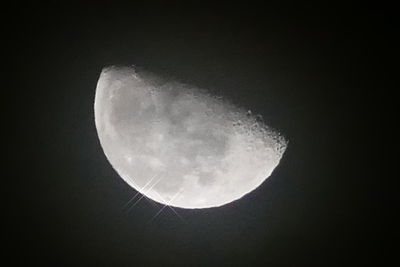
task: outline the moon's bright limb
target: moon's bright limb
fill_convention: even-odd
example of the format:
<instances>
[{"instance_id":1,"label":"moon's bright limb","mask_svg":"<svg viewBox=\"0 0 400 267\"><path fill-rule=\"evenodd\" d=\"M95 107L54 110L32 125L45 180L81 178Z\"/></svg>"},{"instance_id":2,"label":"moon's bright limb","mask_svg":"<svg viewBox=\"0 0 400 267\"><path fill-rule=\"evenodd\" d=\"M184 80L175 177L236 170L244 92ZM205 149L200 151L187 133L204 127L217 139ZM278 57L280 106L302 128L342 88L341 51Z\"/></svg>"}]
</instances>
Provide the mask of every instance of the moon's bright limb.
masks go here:
<instances>
[{"instance_id":1,"label":"moon's bright limb","mask_svg":"<svg viewBox=\"0 0 400 267\"><path fill-rule=\"evenodd\" d=\"M100 141L106 156L114 168L126 182L141 193L158 202L182 208L206 208L220 206L238 199L256 188L270 175L279 162L286 148L285 139L258 120L249 112L219 98L211 96L207 92L175 82L166 82L154 76L136 72L134 68L124 68L111 67L103 69L98 81L95 100L95 121Z\"/></svg>"}]
</instances>

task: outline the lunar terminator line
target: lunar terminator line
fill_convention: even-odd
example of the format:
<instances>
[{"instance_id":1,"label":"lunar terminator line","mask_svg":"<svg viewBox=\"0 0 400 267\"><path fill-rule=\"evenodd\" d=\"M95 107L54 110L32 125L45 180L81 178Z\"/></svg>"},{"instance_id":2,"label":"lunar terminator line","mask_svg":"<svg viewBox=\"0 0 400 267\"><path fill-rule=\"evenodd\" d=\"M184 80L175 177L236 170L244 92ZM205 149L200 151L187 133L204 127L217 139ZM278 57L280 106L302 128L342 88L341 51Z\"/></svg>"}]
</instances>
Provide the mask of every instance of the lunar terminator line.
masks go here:
<instances>
[{"instance_id":1,"label":"lunar terminator line","mask_svg":"<svg viewBox=\"0 0 400 267\"><path fill-rule=\"evenodd\" d=\"M256 188L269 177L279 162L287 146L286 140L278 133L271 129L249 112L203 90L176 82L167 81L145 72L138 72L132 67L108 67L103 70L98 81L94 105L96 126L101 145L108 160L120 176L131 186L154 201L182 208L207 208L220 206L240 198ZM154 176L160 177L156 184L146 187Z\"/></svg>"}]
</instances>

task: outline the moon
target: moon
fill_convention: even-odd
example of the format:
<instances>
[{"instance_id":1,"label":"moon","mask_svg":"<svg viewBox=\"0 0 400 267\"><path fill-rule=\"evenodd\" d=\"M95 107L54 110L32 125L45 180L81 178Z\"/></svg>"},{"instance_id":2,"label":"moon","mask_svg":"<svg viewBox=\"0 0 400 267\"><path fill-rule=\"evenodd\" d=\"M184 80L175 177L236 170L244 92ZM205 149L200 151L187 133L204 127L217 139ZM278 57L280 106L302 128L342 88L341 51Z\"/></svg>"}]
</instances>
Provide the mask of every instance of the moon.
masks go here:
<instances>
[{"instance_id":1,"label":"moon","mask_svg":"<svg viewBox=\"0 0 400 267\"><path fill-rule=\"evenodd\" d=\"M108 160L119 175L133 188L156 202L180 208L195 209L217 207L239 199L256 188L268 178L279 163L287 146L287 141L281 134L267 126L259 117L221 97L214 96L205 90L174 81L165 80L153 74L140 71L133 67L118 67L113 66L102 69L97 85L94 104L95 122L101 146Z\"/></svg>"}]
</instances>

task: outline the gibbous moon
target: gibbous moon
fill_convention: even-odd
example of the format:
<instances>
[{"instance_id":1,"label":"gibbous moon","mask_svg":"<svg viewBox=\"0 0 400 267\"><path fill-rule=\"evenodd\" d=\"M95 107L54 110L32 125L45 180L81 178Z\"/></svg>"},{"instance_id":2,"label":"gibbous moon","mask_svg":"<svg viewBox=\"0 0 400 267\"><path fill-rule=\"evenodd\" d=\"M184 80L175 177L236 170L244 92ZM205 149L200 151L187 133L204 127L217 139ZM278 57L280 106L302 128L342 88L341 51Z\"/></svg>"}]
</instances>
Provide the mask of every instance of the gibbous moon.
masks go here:
<instances>
[{"instance_id":1,"label":"gibbous moon","mask_svg":"<svg viewBox=\"0 0 400 267\"><path fill-rule=\"evenodd\" d=\"M236 106L228 101L210 94L204 90L176 82L166 81L152 74L137 71L132 67L108 67L103 70L98 81L94 106L96 126L101 145L108 160L121 177L132 187L154 201L181 208L207 208L220 206L238 199L256 188L269 177L279 162L286 148L287 142L281 135L267 126L258 118L245 109Z\"/></svg>"}]
</instances>

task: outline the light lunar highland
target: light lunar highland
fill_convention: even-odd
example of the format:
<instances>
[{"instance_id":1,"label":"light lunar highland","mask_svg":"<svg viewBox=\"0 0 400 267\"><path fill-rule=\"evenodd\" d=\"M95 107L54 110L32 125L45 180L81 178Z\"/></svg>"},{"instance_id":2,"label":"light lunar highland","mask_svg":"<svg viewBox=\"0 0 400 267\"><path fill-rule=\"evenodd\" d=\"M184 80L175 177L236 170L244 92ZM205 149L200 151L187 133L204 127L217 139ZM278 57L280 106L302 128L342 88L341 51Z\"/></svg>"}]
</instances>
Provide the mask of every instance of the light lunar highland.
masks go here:
<instances>
[{"instance_id":1,"label":"light lunar highland","mask_svg":"<svg viewBox=\"0 0 400 267\"><path fill-rule=\"evenodd\" d=\"M286 148L287 142L279 133L271 129L249 111L236 106L224 99L210 95L207 91L176 82L166 81L152 74L137 71L134 67L108 67L103 70L98 81L94 105L96 125L100 142L106 156L115 170L132 187L154 201L182 208L207 208L220 206L240 198L256 188L269 177L279 162Z\"/></svg>"}]
</instances>

